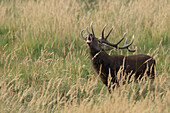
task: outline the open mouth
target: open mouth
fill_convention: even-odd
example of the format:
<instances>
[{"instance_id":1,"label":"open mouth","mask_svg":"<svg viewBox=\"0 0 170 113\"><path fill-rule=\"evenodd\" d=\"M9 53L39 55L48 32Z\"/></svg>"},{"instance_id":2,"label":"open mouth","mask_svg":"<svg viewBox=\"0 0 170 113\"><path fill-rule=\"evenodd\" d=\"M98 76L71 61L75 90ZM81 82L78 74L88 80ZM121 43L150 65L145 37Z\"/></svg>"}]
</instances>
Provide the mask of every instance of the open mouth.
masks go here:
<instances>
[{"instance_id":1,"label":"open mouth","mask_svg":"<svg viewBox=\"0 0 170 113\"><path fill-rule=\"evenodd\" d=\"M87 37L86 43L91 43L92 41L90 40L92 40L90 35L89 37L88 35L88 39Z\"/></svg>"},{"instance_id":2,"label":"open mouth","mask_svg":"<svg viewBox=\"0 0 170 113\"><path fill-rule=\"evenodd\" d=\"M91 43L91 40L87 39L86 42L87 43Z\"/></svg>"}]
</instances>

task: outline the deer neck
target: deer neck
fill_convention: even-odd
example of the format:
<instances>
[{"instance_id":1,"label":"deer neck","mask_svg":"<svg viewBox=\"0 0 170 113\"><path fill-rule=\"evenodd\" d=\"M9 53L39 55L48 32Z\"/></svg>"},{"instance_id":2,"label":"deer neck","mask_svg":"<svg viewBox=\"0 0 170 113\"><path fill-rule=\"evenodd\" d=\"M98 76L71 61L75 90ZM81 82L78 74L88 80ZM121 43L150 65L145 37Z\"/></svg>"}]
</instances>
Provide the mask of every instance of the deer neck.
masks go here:
<instances>
[{"instance_id":1,"label":"deer neck","mask_svg":"<svg viewBox=\"0 0 170 113\"><path fill-rule=\"evenodd\" d=\"M101 55L99 54L103 51L101 50L89 49L90 57L92 60L99 55Z\"/></svg>"}]
</instances>

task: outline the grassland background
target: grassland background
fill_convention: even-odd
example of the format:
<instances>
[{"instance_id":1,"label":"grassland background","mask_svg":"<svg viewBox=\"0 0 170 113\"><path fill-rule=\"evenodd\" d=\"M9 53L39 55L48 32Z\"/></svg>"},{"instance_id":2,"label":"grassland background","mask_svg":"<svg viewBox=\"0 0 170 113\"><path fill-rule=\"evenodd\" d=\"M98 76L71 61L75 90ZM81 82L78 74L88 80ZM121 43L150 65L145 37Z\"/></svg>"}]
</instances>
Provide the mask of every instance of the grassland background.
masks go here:
<instances>
[{"instance_id":1,"label":"grassland background","mask_svg":"<svg viewBox=\"0 0 170 113\"><path fill-rule=\"evenodd\" d=\"M170 112L170 62L169 58L170 38L170 0L84 0L0 0L0 112L65 112L70 113L76 112L81 113L85 112L112 113L166 113ZM153 86L150 86L148 81L137 84L134 83L117 88L110 96L106 88L101 82L99 78L92 68L89 57L88 48L80 36L80 31L89 25L93 21L94 30L97 37L101 37L101 31L105 24L109 24L105 31L108 32L113 25L114 29L110 36L109 41L114 42L119 41L125 31L129 33L127 35L129 42L133 34L135 35L135 40L131 48L135 48L137 45L137 52L133 53L133 54L137 54L141 53L150 55L154 57L156 61L156 79ZM114 49L110 54L120 54L127 55L132 53L127 52L127 50L118 50Z\"/></svg>"}]
</instances>

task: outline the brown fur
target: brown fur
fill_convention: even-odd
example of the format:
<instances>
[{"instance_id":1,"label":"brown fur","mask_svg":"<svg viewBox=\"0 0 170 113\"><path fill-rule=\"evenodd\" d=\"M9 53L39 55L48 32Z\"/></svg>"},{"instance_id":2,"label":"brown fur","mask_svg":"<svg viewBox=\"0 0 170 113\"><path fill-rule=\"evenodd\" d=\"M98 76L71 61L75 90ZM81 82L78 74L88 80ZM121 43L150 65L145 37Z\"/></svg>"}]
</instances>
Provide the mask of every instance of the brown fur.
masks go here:
<instances>
[{"instance_id":1,"label":"brown fur","mask_svg":"<svg viewBox=\"0 0 170 113\"><path fill-rule=\"evenodd\" d=\"M131 76L131 75L135 74L134 79L135 81L139 79L140 80L143 76L146 70L146 74L148 75L148 77L154 80L155 75L154 71L155 65L155 60L151 57L147 55L142 54L134 55L125 56L121 55L108 55L105 51L101 51L96 53L97 54L96 56L91 53L91 49L90 51L90 54L92 62L93 67L95 70L99 75L102 81L105 85L109 87L109 92L110 90L110 86L108 86L108 82L109 70L110 68L110 72L112 79L111 81L113 85L114 84L116 83L118 86L119 82L117 79L117 73L119 70L122 65L123 67L123 60L124 62L124 70L123 70L126 74L126 76L130 74L128 81L130 80ZM148 70L145 69L147 69L147 64L148 66Z\"/></svg>"}]
</instances>

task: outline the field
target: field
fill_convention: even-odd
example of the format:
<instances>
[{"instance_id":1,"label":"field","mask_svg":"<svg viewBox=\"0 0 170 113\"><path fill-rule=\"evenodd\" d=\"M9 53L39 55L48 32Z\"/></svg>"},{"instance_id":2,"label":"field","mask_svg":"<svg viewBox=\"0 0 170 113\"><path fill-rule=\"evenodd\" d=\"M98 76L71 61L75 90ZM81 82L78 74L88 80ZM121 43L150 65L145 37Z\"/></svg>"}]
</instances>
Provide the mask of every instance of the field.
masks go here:
<instances>
[{"instance_id":1,"label":"field","mask_svg":"<svg viewBox=\"0 0 170 113\"><path fill-rule=\"evenodd\" d=\"M170 25L170 0L84 0L25 0L0 0L0 112L4 113L13 112L23 112L28 113L32 112L80 113L135 113L170 113ZM123 85L115 89L113 93L109 94L107 89L101 81L99 77L94 71L91 65L88 51L88 47L84 41L80 36L80 31L88 26L88 28L93 20L94 31L97 37L101 37L102 30L105 24L107 24L106 32L108 32L113 25L113 29L108 41L115 43L123 36L124 32L127 32L128 41L129 43L133 33L136 39L131 47L133 50L136 46L138 51L133 54L147 54L153 56L156 61L156 78L154 83L150 86L149 81L142 81L138 83L134 83ZM120 54L125 55L132 54L126 50L118 50L114 49L108 54Z\"/></svg>"}]
</instances>

